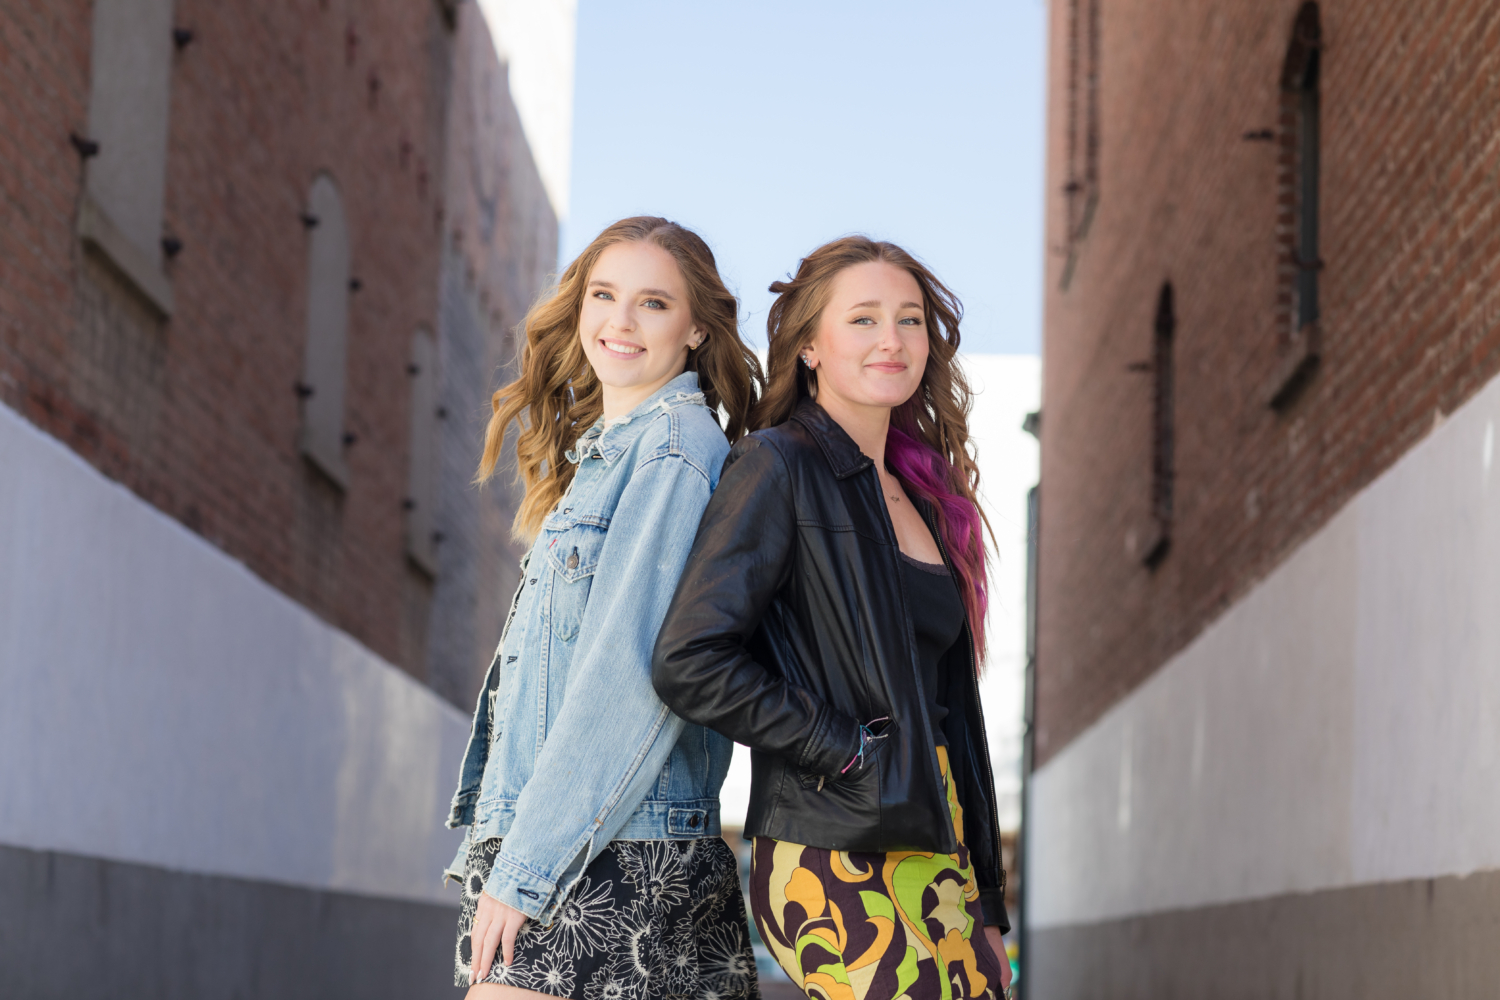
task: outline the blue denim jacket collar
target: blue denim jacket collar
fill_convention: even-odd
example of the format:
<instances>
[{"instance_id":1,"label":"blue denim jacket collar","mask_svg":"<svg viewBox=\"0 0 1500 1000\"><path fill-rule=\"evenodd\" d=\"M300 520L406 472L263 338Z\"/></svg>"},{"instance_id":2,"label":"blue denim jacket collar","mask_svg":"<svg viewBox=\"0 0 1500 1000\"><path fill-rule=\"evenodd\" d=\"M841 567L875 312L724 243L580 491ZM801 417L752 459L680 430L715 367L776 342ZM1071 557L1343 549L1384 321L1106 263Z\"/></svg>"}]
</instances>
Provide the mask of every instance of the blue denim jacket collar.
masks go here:
<instances>
[{"instance_id":1,"label":"blue denim jacket collar","mask_svg":"<svg viewBox=\"0 0 1500 1000\"><path fill-rule=\"evenodd\" d=\"M705 404L705 394L700 390L697 374L691 371L685 371L667 383L626 415L607 422L602 417L578 438L573 448L565 453L567 460L575 465L596 452L608 466L628 449L646 423L642 418L660 410L667 410L687 404Z\"/></svg>"}]
</instances>

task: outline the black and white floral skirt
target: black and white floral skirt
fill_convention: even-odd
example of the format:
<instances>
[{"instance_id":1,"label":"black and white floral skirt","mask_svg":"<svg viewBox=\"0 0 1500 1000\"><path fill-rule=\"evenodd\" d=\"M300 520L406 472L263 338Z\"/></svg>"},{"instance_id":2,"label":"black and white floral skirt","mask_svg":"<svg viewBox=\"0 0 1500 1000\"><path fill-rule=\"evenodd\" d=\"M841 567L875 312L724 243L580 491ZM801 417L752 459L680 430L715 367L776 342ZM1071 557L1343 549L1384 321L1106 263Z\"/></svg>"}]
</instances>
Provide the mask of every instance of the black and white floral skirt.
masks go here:
<instances>
[{"instance_id":1,"label":"black and white floral skirt","mask_svg":"<svg viewBox=\"0 0 1500 1000\"><path fill-rule=\"evenodd\" d=\"M614 841L588 866L548 928L528 920L515 941L513 965L503 966L498 953L484 982L510 985L574 1000L759 1000L759 991L736 858L724 840L716 838L685 841ZM455 986L470 986L472 926L478 903L502 841L493 839L469 846L455 958Z\"/></svg>"}]
</instances>

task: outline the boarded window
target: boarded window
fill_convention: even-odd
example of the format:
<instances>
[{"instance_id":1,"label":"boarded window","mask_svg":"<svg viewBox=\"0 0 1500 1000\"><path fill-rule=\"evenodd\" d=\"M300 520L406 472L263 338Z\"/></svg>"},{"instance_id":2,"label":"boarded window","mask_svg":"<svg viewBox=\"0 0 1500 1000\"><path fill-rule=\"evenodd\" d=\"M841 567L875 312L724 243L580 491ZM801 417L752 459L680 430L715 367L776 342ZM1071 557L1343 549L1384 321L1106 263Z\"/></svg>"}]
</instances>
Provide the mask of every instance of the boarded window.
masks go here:
<instances>
[{"instance_id":1,"label":"boarded window","mask_svg":"<svg viewBox=\"0 0 1500 1000\"><path fill-rule=\"evenodd\" d=\"M1154 327L1152 371L1154 375L1153 424L1152 511L1156 526L1154 543L1146 550L1144 562L1153 568L1161 563L1170 548L1175 486L1174 345L1176 325L1173 286L1167 282L1160 291Z\"/></svg>"},{"instance_id":2,"label":"boarded window","mask_svg":"<svg viewBox=\"0 0 1500 1000\"><path fill-rule=\"evenodd\" d=\"M1322 55L1322 37L1318 4L1309 2L1301 4L1294 22L1281 77L1281 150L1279 183L1281 256L1278 293L1281 363L1274 377L1270 405L1281 411L1290 407L1310 382L1320 362L1319 312L1319 278L1323 263L1319 241L1321 134L1320 86Z\"/></svg>"},{"instance_id":3,"label":"boarded window","mask_svg":"<svg viewBox=\"0 0 1500 1000\"><path fill-rule=\"evenodd\" d=\"M347 224L339 192L331 176L320 174L312 185L304 220L308 227L308 272L307 337L302 386L303 412L300 446L304 455L341 487L346 486L344 403L347 360L347 334L350 274L350 254Z\"/></svg>"},{"instance_id":4,"label":"boarded window","mask_svg":"<svg viewBox=\"0 0 1500 1000\"><path fill-rule=\"evenodd\" d=\"M1319 80L1321 37L1318 9L1316 3L1306 3L1299 13L1284 72L1283 87L1293 117L1294 235L1294 331L1299 331L1318 319L1318 272L1321 266L1318 229L1320 154L1320 107Z\"/></svg>"},{"instance_id":5,"label":"boarded window","mask_svg":"<svg viewBox=\"0 0 1500 1000\"><path fill-rule=\"evenodd\" d=\"M95 0L93 13L90 96L87 139L97 146L86 167L86 192L78 222L80 235L91 247L104 254L165 316L172 311L172 290L162 270L162 232L172 52L173 0Z\"/></svg>"},{"instance_id":6,"label":"boarded window","mask_svg":"<svg viewBox=\"0 0 1500 1000\"><path fill-rule=\"evenodd\" d=\"M1099 104L1101 23L1100 0L1069 0L1068 10L1066 176L1064 189L1067 257L1061 281L1064 291L1070 284L1077 264L1080 245L1089 231L1098 205L1099 191L1100 108Z\"/></svg>"},{"instance_id":7,"label":"boarded window","mask_svg":"<svg viewBox=\"0 0 1500 1000\"><path fill-rule=\"evenodd\" d=\"M432 335L426 329L418 329L412 339L409 372L411 379L410 465L407 503L406 548L411 559L429 574L436 575L437 565L435 512L437 491L439 425L437 351Z\"/></svg>"}]
</instances>

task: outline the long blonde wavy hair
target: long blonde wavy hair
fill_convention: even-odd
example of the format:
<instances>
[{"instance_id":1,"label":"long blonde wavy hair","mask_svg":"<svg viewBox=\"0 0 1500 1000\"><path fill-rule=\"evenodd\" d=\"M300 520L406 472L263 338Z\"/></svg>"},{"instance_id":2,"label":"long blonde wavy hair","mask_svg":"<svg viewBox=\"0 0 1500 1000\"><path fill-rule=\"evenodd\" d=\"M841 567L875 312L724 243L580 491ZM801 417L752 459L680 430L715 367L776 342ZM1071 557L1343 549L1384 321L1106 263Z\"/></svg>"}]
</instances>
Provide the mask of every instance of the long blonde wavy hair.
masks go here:
<instances>
[{"instance_id":1,"label":"long blonde wavy hair","mask_svg":"<svg viewBox=\"0 0 1500 1000\"><path fill-rule=\"evenodd\" d=\"M968 418L973 396L958 357L962 308L960 301L927 267L900 246L853 235L823 245L802 260L793 278L772 283L769 290L777 295L768 313L767 377L765 390L751 417L751 429L769 428L787 420L804 398L816 398L816 373L798 364L799 356L813 339L838 274L851 266L880 261L908 271L921 290L929 354L919 386L910 399L892 410L885 462L907 491L920 496L933 506L942 540L959 578L960 591L974 637L977 666L986 650L985 617L988 601L986 532L993 534L978 500L979 474L969 442Z\"/></svg>"},{"instance_id":2,"label":"long blonde wavy hair","mask_svg":"<svg viewBox=\"0 0 1500 1000\"><path fill-rule=\"evenodd\" d=\"M738 302L719 276L714 255L702 238L687 228L659 217L632 217L611 224L567 267L554 289L535 304L524 320L525 340L521 352L519 377L495 392L476 480L480 484L495 476L509 425L517 423L516 452L518 475L525 492L513 523L513 536L526 543L535 538L547 514L565 493L577 469L564 455L580 435L603 415L602 387L581 347L579 322L588 279L600 255L614 244L649 241L673 256L686 282L689 312L705 339L689 353L686 370L696 372L709 409L725 414L724 431L731 444L746 432L749 415L763 381L759 360L739 337Z\"/></svg>"}]
</instances>

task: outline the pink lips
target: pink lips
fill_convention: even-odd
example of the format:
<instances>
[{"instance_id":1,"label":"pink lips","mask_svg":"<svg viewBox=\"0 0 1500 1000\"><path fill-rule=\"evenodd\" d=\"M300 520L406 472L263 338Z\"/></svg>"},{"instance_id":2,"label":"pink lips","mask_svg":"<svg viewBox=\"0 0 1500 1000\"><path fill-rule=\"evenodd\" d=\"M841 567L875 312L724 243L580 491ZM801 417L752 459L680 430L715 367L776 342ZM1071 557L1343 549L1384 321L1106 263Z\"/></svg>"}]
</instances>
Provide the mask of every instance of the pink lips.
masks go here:
<instances>
[{"instance_id":1,"label":"pink lips","mask_svg":"<svg viewBox=\"0 0 1500 1000\"><path fill-rule=\"evenodd\" d=\"M890 373L898 373L906 370L908 366L906 364L894 362L889 362L885 363L877 363L866 366L878 371Z\"/></svg>"}]
</instances>

